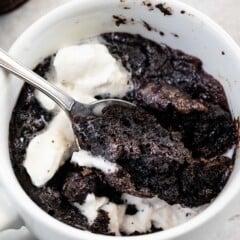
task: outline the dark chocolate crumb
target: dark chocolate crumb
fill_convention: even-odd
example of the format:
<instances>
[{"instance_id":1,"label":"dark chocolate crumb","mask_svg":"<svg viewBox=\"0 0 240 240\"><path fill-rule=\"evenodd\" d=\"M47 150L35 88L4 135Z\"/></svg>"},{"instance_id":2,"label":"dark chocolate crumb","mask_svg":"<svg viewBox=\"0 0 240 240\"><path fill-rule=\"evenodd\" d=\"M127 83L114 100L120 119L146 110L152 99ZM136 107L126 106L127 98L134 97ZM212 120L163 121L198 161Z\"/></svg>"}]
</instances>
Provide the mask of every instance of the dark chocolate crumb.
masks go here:
<instances>
[{"instance_id":1,"label":"dark chocolate crumb","mask_svg":"<svg viewBox=\"0 0 240 240\"><path fill-rule=\"evenodd\" d=\"M146 0L142 2L143 5L149 7L153 6L152 5L152 3L148 0Z\"/></svg>"},{"instance_id":2,"label":"dark chocolate crumb","mask_svg":"<svg viewBox=\"0 0 240 240\"><path fill-rule=\"evenodd\" d=\"M158 33L162 36L166 35L165 34L165 33L161 31Z\"/></svg>"},{"instance_id":3,"label":"dark chocolate crumb","mask_svg":"<svg viewBox=\"0 0 240 240\"><path fill-rule=\"evenodd\" d=\"M220 53L223 55L225 55L225 52L223 51Z\"/></svg>"},{"instance_id":4,"label":"dark chocolate crumb","mask_svg":"<svg viewBox=\"0 0 240 240\"><path fill-rule=\"evenodd\" d=\"M166 6L166 3L161 3L154 6L159 9L164 15L165 16L169 16L173 14L172 11L172 9L171 8Z\"/></svg>"},{"instance_id":5,"label":"dark chocolate crumb","mask_svg":"<svg viewBox=\"0 0 240 240\"><path fill-rule=\"evenodd\" d=\"M108 215L108 213L103 210L99 210L98 212L98 216L97 217L94 221L94 223L90 226L90 230L94 233L98 233L99 231L100 228L102 233L103 234L108 235L109 231L108 224L109 226L110 219Z\"/></svg>"},{"instance_id":6,"label":"dark chocolate crumb","mask_svg":"<svg viewBox=\"0 0 240 240\"><path fill-rule=\"evenodd\" d=\"M122 24L126 24L127 23L127 19L124 17L120 15L114 15L112 16L115 22L116 26L120 26Z\"/></svg>"},{"instance_id":7,"label":"dark chocolate crumb","mask_svg":"<svg viewBox=\"0 0 240 240\"><path fill-rule=\"evenodd\" d=\"M175 33L172 33L173 36L177 38L179 38L179 35Z\"/></svg>"},{"instance_id":8,"label":"dark chocolate crumb","mask_svg":"<svg viewBox=\"0 0 240 240\"><path fill-rule=\"evenodd\" d=\"M158 232L159 231L163 231L164 229L160 227L158 228L153 225L152 225L151 229L151 233Z\"/></svg>"},{"instance_id":9,"label":"dark chocolate crumb","mask_svg":"<svg viewBox=\"0 0 240 240\"><path fill-rule=\"evenodd\" d=\"M127 205L127 206L125 214L130 215L135 215L138 211L135 205L131 204Z\"/></svg>"},{"instance_id":10,"label":"dark chocolate crumb","mask_svg":"<svg viewBox=\"0 0 240 240\"><path fill-rule=\"evenodd\" d=\"M149 31L152 31L153 29L150 25L150 24L144 21L141 22L143 22L143 26Z\"/></svg>"},{"instance_id":11,"label":"dark chocolate crumb","mask_svg":"<svg viewBox=\"0 0 240 240\"><path fill-rule=\"evenodd\" d=\"M153 11L154 9L153 5L152 4L149 0L145 0L147 1L143 1L142 4L147 7L148 7L149 11Z\"/></svg>"},{"instance_id":12,"label":"dark chocolate crumb","mask_svg":"<svg viewBox=\"0 0 240 240\"><path fill-rule=\"evenodd\" d=\"M185 14L187 12L185 10L181 10L180 12L181 14Z\"/></svg>"},{"instance_id":13,"label":"dark chocolate crumb","mask_svg":"<svg viewBox=\"0 0 240 240\"><path fill-rule=\"evenodd\" d=\"M53 59L54 56L50 56L46 58L42 61L42 63L38 65L35 69L35 72L41 76L45 78L46 76L46 72L47 74L49 70L50 71L51 66Z\"/></svg>"},{"instance_id":14,"label":"dark chocolate crumb","mask_svg":"<svg viewBox=\"0 0 240 240\"><path fill-rule=\"evenodd\" d=\"M132 9L130 7L126 6L124 6L123 9L127 10Z\"/></svg>"}]
</instances>

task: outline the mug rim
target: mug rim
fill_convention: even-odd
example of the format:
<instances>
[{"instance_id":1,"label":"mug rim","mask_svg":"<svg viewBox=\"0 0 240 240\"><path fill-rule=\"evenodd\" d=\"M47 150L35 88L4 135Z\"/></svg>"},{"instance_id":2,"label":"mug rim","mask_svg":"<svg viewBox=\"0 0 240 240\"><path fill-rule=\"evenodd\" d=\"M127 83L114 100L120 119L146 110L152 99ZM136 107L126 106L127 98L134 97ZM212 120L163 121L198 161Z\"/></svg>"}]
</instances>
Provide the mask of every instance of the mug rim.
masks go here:
<instances>
[{"instance_id":1,"label":"mug rim","mask_svg":"<svg viewBox=\"0 0 240 240\"><path fill-rule=\"evenodd\" d=\"M81 238L91 240L96 237L100 240L110 239L111 240L120 240L124 237L114 236L110 236L92 233L88 231L81 230L68 225L58 220L46 213L46 212L30 199L16 179L10 179L15 181L6 187L7 191L19 206L31 215L33 219L37 219L44 225L48 225L55 231L61 232L64 235L74 237L78 236ZM170 239L181 236L199 227L211 219L221 211L235 196L239 192L240 187L236 180L231 183L229 188L212 203L202 212L186 222L172 228L159 232L137 236L128 236L123 238L130 239L146 240L147 237L151 237L151 240ZM92 8L99 4L103 4L109 5L113 3L113 0L106 0L102 3L98 0L81 0L81 2L73 0L58 7L52 10L34 23L21 34L11 47L9 51L12 56L17 55L19 49L21 49L22 44L27 40L31 39L40 34L46 27L49 23L51 25L58 22L65 16L75 11L75 9L84 8ZM210 18L194 8L177 0L168 0L167 3L177 9L184 9L185 11L190 13L200 20L222 38L229 46L240 61L240 48L228 33L224 30ZM150 0L154 5L162 2L162 0ZM21 201L17 201L14 198L15 193L20 196ZM138 2L138 0L127 0L133 2Z\"/></svg>"}]
</instances>

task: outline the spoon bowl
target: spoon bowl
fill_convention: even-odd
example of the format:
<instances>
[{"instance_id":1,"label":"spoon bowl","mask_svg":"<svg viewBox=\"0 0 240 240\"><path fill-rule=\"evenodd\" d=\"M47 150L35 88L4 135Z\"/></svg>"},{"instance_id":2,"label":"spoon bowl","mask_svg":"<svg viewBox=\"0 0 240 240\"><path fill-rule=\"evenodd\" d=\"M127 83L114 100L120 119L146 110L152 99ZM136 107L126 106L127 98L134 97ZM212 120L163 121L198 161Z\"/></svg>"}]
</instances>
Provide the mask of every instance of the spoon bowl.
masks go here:
<instances>
[{"instance_id":1,"label":"spoon bowl","mask_svg":"<svg viewBox=\"0 0 240 240\"><path fill-rule=\"evenodd\" d=\"M71 108L70 113L70 115L71 117L76 116L89 116L94 115L92 116L97 116L101 115L103 109L106 107L114 105L120 105L126 107L136 107L136 105L127 101L119 99L104 99L96 101L88 104L83 104L76 101L74 103Z\"/></svg>"}]
</instances>

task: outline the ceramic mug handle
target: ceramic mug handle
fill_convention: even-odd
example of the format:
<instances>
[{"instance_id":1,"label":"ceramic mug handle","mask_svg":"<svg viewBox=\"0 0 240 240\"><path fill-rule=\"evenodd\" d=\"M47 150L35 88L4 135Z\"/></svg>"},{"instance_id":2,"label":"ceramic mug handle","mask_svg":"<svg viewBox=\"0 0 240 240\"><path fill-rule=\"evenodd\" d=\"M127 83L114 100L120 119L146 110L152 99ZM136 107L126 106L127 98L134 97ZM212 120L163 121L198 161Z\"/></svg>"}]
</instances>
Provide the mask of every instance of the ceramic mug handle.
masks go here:
<instances>
[{"instance_id":1,"label":"ceramic mug handle","mask_svg":"<svg viewBox=\"0 0 240 240\"><path fill-rule=\"evenodd\" d=\"M12 206L12 205L9 201L5 192L1 186L0 187L0 232L7 229L17 229L24 225L22 220L21 220L19 216Z\"/></svg>"}]
</instances>

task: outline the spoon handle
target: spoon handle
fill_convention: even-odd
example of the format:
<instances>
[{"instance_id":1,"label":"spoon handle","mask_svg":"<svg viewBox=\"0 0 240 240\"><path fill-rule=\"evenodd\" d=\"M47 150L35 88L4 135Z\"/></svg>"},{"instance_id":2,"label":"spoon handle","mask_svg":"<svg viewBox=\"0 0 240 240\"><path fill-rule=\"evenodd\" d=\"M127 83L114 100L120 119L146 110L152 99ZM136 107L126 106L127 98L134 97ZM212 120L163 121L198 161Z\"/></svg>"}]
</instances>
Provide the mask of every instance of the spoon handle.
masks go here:
<instances>
[{"instance_id":1,"label":"spoon handle","mask_svg":"<svg viewBox=\"0 0 240 240\"><path fill-rule=\"evenodd\" d=\"M6 52L1 49L0 50L0 67L3 67L4 69L21 78L31 85L33 86L45 94L49 97L55 102L64 110L68 112L70 111L75 101L75 100L61 90L44 79L32 71L33 70L28 69L16 60L9 56Z\"/></svg>"}]
</instances>

